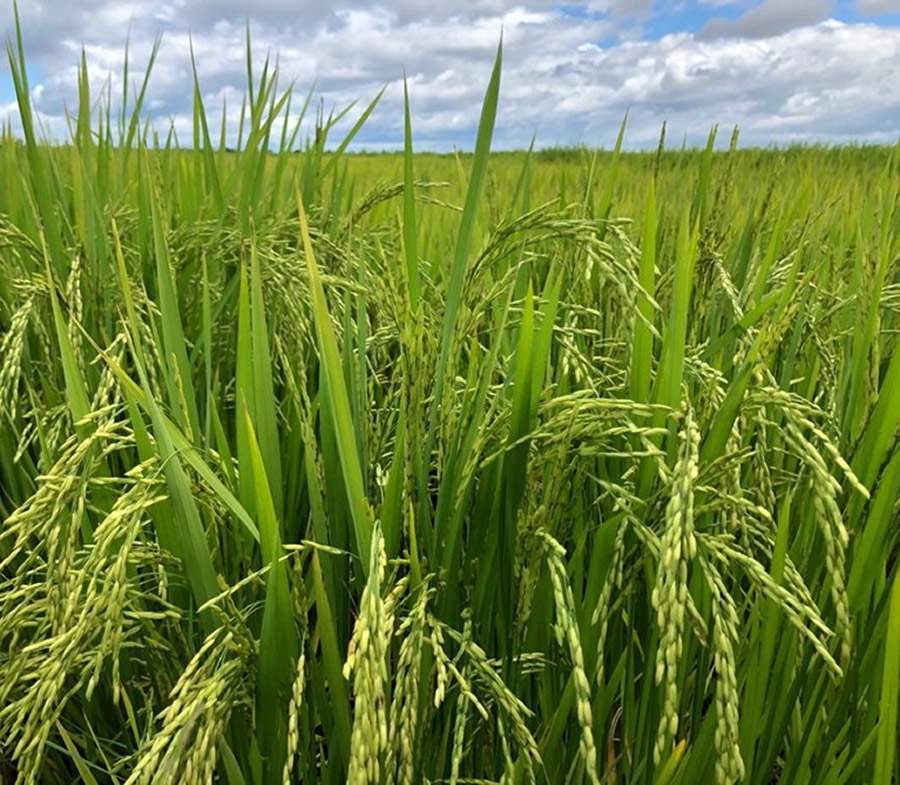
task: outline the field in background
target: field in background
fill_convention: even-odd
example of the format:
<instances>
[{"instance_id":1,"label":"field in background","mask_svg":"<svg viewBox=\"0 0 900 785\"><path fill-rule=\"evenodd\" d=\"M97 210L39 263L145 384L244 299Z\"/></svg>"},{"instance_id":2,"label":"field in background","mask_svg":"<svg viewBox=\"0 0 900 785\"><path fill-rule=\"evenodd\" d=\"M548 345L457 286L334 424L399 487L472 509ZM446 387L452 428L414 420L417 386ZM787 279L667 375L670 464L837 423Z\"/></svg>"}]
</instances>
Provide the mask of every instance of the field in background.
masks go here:
<instances>
[{"instance_id":1,"label":"field in background","mask_svg":"<svg viewBox=\"0 0 900 785\"><path fill-rule=\"evenodd\" d=\"M500 55L486 93L474 156L416 155L408 113L404 154L347 156L326 117L301 153L287 93L277 92L271 67L252 67L239 152L228 152L196 85L192 151L145 131L141 92L125 96L121 114L93 101L84 67L69 144L48 146L35 129L20 40L9 51L24 136L0 137L0 781L31 783L496 783L889 785L895 781L900 670L900 441L900 214L898 149L856 148L627 154L561 151L489 154L500 83Z\"/></svg>"}]
</instances>

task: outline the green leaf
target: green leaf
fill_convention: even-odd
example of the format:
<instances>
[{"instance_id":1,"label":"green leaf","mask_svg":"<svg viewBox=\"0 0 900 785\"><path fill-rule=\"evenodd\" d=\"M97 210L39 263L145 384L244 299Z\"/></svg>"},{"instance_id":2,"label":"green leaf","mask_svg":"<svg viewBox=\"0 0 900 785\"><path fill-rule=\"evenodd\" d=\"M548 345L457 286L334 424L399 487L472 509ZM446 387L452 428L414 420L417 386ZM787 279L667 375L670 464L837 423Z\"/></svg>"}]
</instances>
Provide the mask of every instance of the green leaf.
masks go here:
<instances>
[{"instance_id":1,"label":"green leaf","mask_svg":"<svg viewBox=\"0 0 900 785\"><path fill-rule=\"evenodd\" d=\"M654 180L650 179L644 215L643 238L639 274L639 281L643 291L638 292L638 308L640 316L635 322L629 383L630 396L635 402L647 402L649 394L653 350L652 335L650 326L653 322L654 310L649 298L654 295L655 282L657 216Z\"/></svg>"},{"instance_id":2,"label":"green leaf","mask_svg":"<svg viewBox=\"0 0 900 785\"><path fill-rule=\"evenodd\" d=\"M329 408L334 426L341 468L349 507L352 519L357 551L364 573L368 567L367 555L370 549L372 524L364 486L350 404L337 343L330 317L321 277L313 251L306 214L302 200L298 193L296 197L300 221L300 228L309 277L310 294L323 371L327 380L326 404Z\"/></svg>"},{"instance_id":3,"label":"green leaf","mask_svg":"<svg viewBox=\"0 0 900 785\"><path fill-rule=\"evenodd\" d=\"M406 262L407 280L411 312L415 313L418 309L421 289L419 278L417 240L414 167L410 110L406 79L404 75L404 202L403 225L404 254Z\"/></svg>"},{"instance_id":4,"label":"green leaf","mask_svg":"<svg viewBox=\"0 0 900 785\"><path fill-rule=\"evenodd\" d=\"M176 285L166 237L162 203L151 176L145 153L144 169L148 184L159 300L162 328L162 349L164 356L163 366L170 406L177 414L176 418L196 441L202 433L196 406L196 400L186 348L187 344L182 325Z\"/></svg>"},{"instance_id":5,"label":"green leaf","mask_svg":"<svg viewBox=\"0 0 900 785\"><path fill-rule=\"evenodd\" d=\"M491 77L485 95L478 129L473 163L446 289L446 300L442 324L440 348L436 371L430 432L433 432L443 394L443 388L446 381L447 367L452 349L456 324L460 312L463 284L486 174L499 97L500 80L502 67L502 39L498 47Z\"/></svg>"},{"instance_id":6,"label":"green leaf","mask_svg":"<svg viewBox=\"0 0 900 785\"><path fill-rule=\"evenodd\" d=\"M273 501L263 459L248 411L245 407L244 411L259 525L261 549L264 563L270 566L266 579L266 591L260 639L256 697L257 739L264 763L264 782L271 785L281 782L287 744L288 708L291 696L294 669L299 652L299 643L295 627L286 566L282 558L282 548L280 527Z\"/></svg>"},{"instance_id":7,"label":"green leaf","mask_svg":"<svg viewBox=\"0 0 900 785\"><path fill-rule=\"evenodd\" d=\"M893 778L897 750L898 732L898 702L900 702L900 571L895 567L890 600L887 630L884 647L884 661L879 712L878 734L872 785L889 785L897 780Z\"/></svg>"},{"instance_id":8,"label":"green leaf","mask_svg":"<svg viewBox=\"0 0 900 785\"><path fill-rule=\"evenodd\" d=\"M253 425L258 434L276 513L281 517L283 508L282 472L276 399L272 371L272 364L262 285L262 274L255 239L251 237L251 300L250 304L252 328L252 377L254 385L252 419Z\"/></svg>"}]
</instances>

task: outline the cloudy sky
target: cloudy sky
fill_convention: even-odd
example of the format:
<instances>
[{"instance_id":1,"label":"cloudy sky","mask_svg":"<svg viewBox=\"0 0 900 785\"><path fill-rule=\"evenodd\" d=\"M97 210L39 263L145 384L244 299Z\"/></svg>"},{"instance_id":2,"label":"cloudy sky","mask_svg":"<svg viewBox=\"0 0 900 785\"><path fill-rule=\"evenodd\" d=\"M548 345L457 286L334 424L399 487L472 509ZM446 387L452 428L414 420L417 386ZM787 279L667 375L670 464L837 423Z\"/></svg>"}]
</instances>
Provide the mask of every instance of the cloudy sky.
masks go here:
<instances>
[{"instance_id":1,"label":"cloudy sky","mask_svg":"<svg viewBox=\"0 0 900 785\"><path fill-rule=\"evenodd\" d=\"M634 148L654 146L662 120L668 121L669 140L701 143L712 124L741 126L742 145L821 141L895 142L900 136L900 0L588 0L559 3L545 0L335 0L329 4L317 0L19 0L34 103L50 135L65 133L65 107L74 104L77 61L84 46L95 92L110 82L114 95L120 94L124 45L130 28L132 70L145 62L155 36L162 34L162 46L152 78L148 108L157 127L164 131L171 122L189 142L191 101L190 40L195 50L207 109L219 113L224 100L235 125L245 84L244 31L249 16L257 65L268 51L278 56L284 84L294 79L301 94L314 82L327 110L360 98L364 103L386 85L385 97L358 138L360 147L393 147L402 142L402 74L408 74L417 147L443 150L472 147L480 103L502 28L505 58L495 147L524 147L535 134L539 145L568 144L611 145L622 116L629 111L628 146ZM0 119L16 114L8 65L0 73ZM12 26L12 0L0 0L0 28L8 37Z\"/></svg>"}]
</instances>

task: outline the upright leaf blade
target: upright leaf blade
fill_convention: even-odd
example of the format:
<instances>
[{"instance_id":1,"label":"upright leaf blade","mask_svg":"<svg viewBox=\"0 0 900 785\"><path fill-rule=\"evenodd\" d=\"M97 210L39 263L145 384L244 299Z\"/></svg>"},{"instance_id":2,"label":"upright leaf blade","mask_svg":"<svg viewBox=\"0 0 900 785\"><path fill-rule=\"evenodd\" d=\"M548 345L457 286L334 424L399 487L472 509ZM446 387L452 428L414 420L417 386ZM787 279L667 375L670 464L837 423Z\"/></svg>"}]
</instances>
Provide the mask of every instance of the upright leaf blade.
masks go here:
<instances>
[{"instance_id":1,"label":"upright leaf blade","mask_svg":"<svg viewBox=\"0 0 900 785\"><path fill-rule=\"evenodd\" d=\"M350 402L342 367L340 354L329 314L320 272L314 256L307 218L302 199L296 194L303 247L307 266L314 319L324 373L327 379L326 403L329 407L334 424L343 478L352 519L358 555L364 572L368 569L367 555L370 551L372 526L354 430Z\"/></svg>"}]
</instances>

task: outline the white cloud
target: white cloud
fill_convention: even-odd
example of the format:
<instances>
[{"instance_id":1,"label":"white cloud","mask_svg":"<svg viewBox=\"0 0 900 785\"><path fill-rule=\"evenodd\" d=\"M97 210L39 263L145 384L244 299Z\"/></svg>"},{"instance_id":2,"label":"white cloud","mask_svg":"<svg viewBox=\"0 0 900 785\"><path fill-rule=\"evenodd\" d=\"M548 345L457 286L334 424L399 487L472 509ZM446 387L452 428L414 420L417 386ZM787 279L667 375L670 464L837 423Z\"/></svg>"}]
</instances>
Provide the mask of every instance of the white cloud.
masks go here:
<instances>
[{"instance_id":1,"label":"white cloud","mask_svg":"<svg viewBox=\"0 0 900 785\"><path fill-rule=\"evenodd\" d=\"M470 147L501 26L504 32L504 66L496 140L501 147L524 146L536 131L539 144L611 144L625 111L630 110L627 142L632 146L652 146L665 119L674 138L702 142L711 124L740 124L744 143L832 140L896 141L900 127L900 97L880 86L900 83L900 29L885 26L795 22L734 37L711 37L680 32L655 40L622 40L618 36L647 10L645 0L607 0L585 3L578 14L549 1L451 0L437 17L415 0L361 6L344 0L327 12L309 2L298 12L293 0L259 0L252 21L256 67L268 50L279 57L283 85L294 79L301 94L315 81L327 109L358 99L365 102L387 83L384 99L359 138L365 146L396 146L402 141L402 72L408 72L416 142L420 148ZM189 142L191 117L190 29L208 111L217 119L224 98L235 128L245 79L243 1L203 2L136 0L115 4L115 19L106 15L114 0L86 0L73 10L45 2L30 4L24 15L26 45L34 68L35 102L51 131L63 133L63 103L74 104L79 43L85 42L95 95L108 81L115 97L122 92L123 19L132 19L132 75L145 60L157 30L166 33L150 87L150 109L161 132L172 118L182 141ZM802 0L809 9L817 0Z\"/></svg>"}]
</instances>

